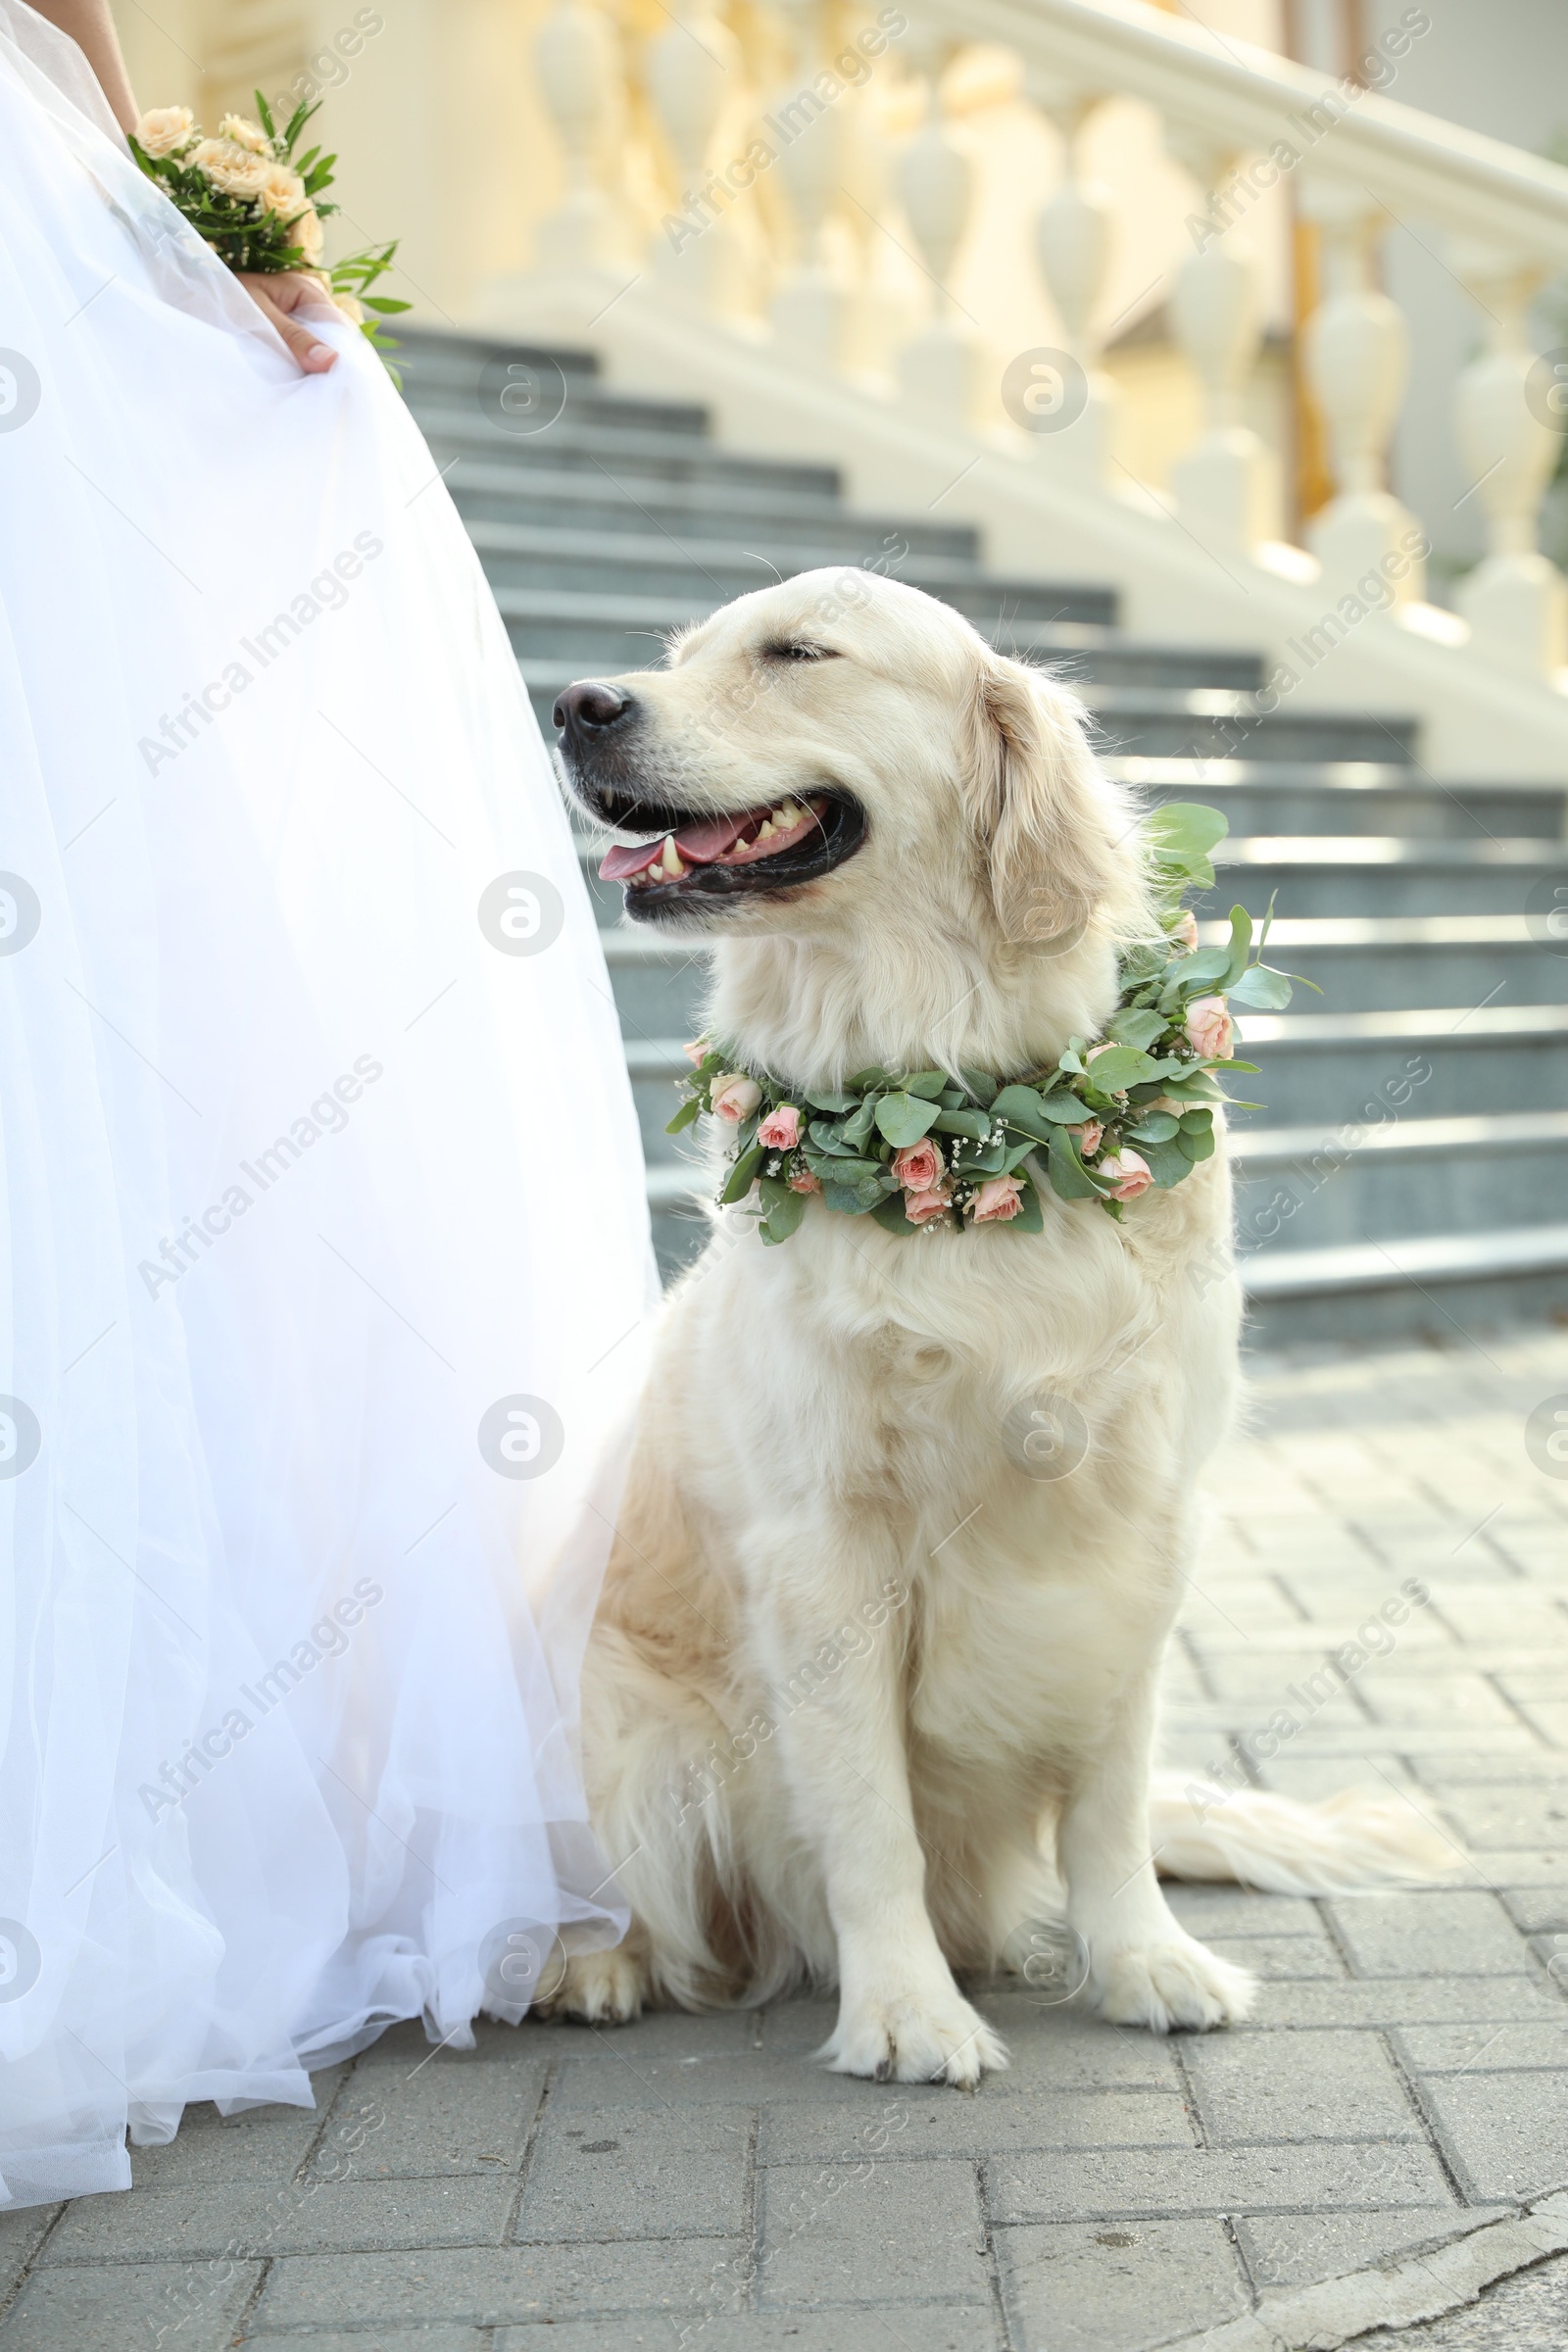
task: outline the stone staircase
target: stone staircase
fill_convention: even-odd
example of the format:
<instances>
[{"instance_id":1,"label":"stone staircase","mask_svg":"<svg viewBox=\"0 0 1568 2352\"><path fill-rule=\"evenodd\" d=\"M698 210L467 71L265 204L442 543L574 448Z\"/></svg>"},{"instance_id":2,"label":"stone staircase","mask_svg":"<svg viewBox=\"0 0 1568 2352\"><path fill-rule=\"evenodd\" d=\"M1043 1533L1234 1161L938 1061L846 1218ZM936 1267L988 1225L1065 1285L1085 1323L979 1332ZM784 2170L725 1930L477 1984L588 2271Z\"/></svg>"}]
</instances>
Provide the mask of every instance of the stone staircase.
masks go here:
<instances>
[{"instance_id":1,"label":"stone staircase","mask_svg":"<svg viewBox=\"0 0 1568 2352\"><path fill-rule=\"evenodd\" d=\"M1557 937L1568 903L1568 786L1435 782L1420 765L1414 727L1362 714L1282 710L1249 728L1247 759L1226 759L1224 722L1262 674L1252 655L1129 643L1106 589L1000 579L985 569L975 532L932 519L867 517L846 509L832 468L749 459L713 447L703 409L607 393L587 353L530 353L479 338L404 331L404 387L492 581L547 741L554 697L570 679L656 664L664 633L771 577L832 562L876 565L952 603L1005 651L1056 665L1087 695L1102 729L1105 764L1151 799L1200 799L1225 809L1231 829L1202 917L1219 917L1238 897L1258 914L1278 892L1270 958L1317 983L1281 1015L1246 1017L1243 1032L1264 1070L1235 1088L1267 1103L1235 1115L1240 1238L1251 1308L1264 1340L1433 1334L1568 1308L1568 936ZM644 1130L660 1259L673 1269L702 1243L686 1161L663 1133L702 984L700 957L618 926L619 891L598 883L584 843ZM502 403L510 364L523 394Z\"/></svg>"}]
</instances>

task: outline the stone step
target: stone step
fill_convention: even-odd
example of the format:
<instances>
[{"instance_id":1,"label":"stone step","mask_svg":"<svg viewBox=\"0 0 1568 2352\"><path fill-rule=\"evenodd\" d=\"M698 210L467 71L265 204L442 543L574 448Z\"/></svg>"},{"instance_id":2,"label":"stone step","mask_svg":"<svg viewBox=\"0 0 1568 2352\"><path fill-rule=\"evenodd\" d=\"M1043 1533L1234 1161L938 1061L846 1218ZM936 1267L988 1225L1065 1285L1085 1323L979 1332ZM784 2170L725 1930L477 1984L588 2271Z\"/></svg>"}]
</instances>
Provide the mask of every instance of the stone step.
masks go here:
<instances>
[{"instance_id":1,"label":"stone step","mask_svg":"<svg viewBox=\"0 0 1568 2352\"><path fill-rule=\"evenodd\" d=\"M482 376L491 368L513 365L540 371L560 370L573 388L587 388L601 376L598 355L585 350L500 342L493 338L456 332L435 334L407 326L395 326L399 347L396 361L405 399L411 407L423 409L443 402L477 400Z\"/></svg>"},{"instance_id":2,"label":"stone step","mask_svg":"<svg viewBox=\"0 0 1568 2352\"><path fill-rule=\"evenodd\" d=\"M1316 984L1320 998L1299 990L1295 1002L1327 1011L1376 1011L1458 1003L1477 1008L1496 1003L1511 1005L1568 1003L1568 958L1550 952L1521 912L1386 917L1309 917L1277 921L1269 937L1268 961ZM1205 923L1199 927L1203 944L1219 944L1224 926Z\"/></svg>"},{"instance_id":3,"label":"stone step","mask_svg":"<svg viewBox=\"0 0 1568 2352\"><path fill-rule=\"evenodd\" d=\"M537 468L587 477L588 495L601 496L607 487L640 499L645 486L703 485L711 492L738 485L782 504L797 493L816 501L837 501L842 487L837 469L802 462L751 457L716 448L699 434L669 434L619 427L608 415L604 422L562 422L531 440L506 435L483 421L425 412L418 418L439 466L449 466L454 495L495 475L521 486Z\"/></svg>"},{"instance_id":4,"label":"stone step","mask_svg":"<svg viewBox=\"0 0 1568 2352\"><path fill-rule=\"evenodd\" d=\"M1416 722L1405 719L1377 720L1365 714L1282 709L1254 720L1246 695L1210 688L1159 690L1108 687L1094 690L1089 697L1100 726L1102 755L1116 761L1135 757L1200 761L1227 758L1237 745L1237 727L1245 725L1245 745L1251 761L1333 762L1409 760Z\"/></svg>"},{"instance_id":5,"label":"stone step","mask_svg":"<svg viewBox=\"0 0 1568 2352\"><path fill-rule=\"evenodd\" d=\"M1568 843L1521 839L1421 842L1374 835L1331 836L1231 837L1215 855L1216 887L1193 898L1200 914L1218 915L1238 900L1259 915L1273 898L1279 917L1329 915L1363 916L1462 913L1536 913L1546 945L1547 925L1554 908L1563 933L1559 951L1568 955Z\"/></svg>"},{"instance_id":6,"label":"stone step","mask_svg":"<svg viewBox=\"0 0 1568 2352\"><path fill-rule=\"evenodd\" d=\"M1389 1338L1418 1333L1448 1345L1473 1338L1475 1330L1522 1319L1538 1322L1568 1307L1568 1223L1557 1222L1305 1250L1288 1249L1255 1252L1243 1261L1250 1310L1250 1345L1265 1348L1300 1342Z\"/></svg>"},{"instance_id":7,"label":"stone step","mask_svg":"<svg viewBox=\"0 0 1568 2352\"><path fill-rule=\"evenodd\" d=\"M577 678L658 666L662 643L677 631L703 619L730 598L705 594L705 575L691 572L657 596L640 593L641 583L632 579L623 587L539 582L529 587L497 585L495 595L536 708L546 713L562 686ZM993 600L955 581L943 587L944 600L967 614L987 637L999 635ZM1029 620L1017 615L1002 625L1003 651L1015 653L1032 630ZM1079 600L1078 591L1036 591L1039 603L1051 606L1051 620ZM1067 680L1092 704L1103 689L1080 674ZM736 595L770 582L765 574L731 583ZM1158 655L1153 662L1133 664L1155 671L1147 691L1158 692ZM1042 622L1039 633L1059 639L1062 630Z\"/></svg>"},{"instance_id":8,"label":"stone step","mask_svg":"<svg viewBox=\"0 0 1568 2352\"><path fill-rule=\"evenodd\" d=\"M814 490L794 477L781 488L770 481L639 481L634 488L608 472L578 467L554 468L543 450L535 461L508 466L461 457L445 479L465 522L508 528L558 527L677 541L717 535L726 545L806 546L862 564L904 543L912 556L931 555L979 566L979 533L968 526L890 520L850 511L840 501L835 476L821 476Z\"/></svg>"},{"instance_id":9,"label":"stone step","mask_svg":"<svg viewBox=\"0 0 1568 2352\"><path fill-rule=\"evenodd\" d=\"M1244 1131L1232 1138L1239 1250L1325 1248L1417 1236L1550 1223L1568 1203L1568 1107L1450 1117L1401 1117L1354 1134L1309 1126Z\"/></svg>"},{"instance_id":10,"label":"stone step","mask_svg":"<svg viewBox=\"0 0 1568 2352\"><path fill-rule=\"evenodd\" d=\"M1461 1006L1343 1013L1293 1010L1279 1014L1242 1012L1238 1053L1261 1065L1257 1078L1236 1077L1228 1091L1266 1101L1265 1113L1232 1112L1237 1129L1312 1121L1326 1138L1344 1123L1374 1123L1408 1112L1424 1117L1568 1107L1568 1004L1508 1004L1499 1003L1478 1009Z\"/></svg>"},{"instance_id":11,"label":"stone step","mask_svg":"<svg viewBox=\"0 0 1568 2352\"><path fill-rule=\"evenodd\" d=\"M1564 787L1546 784L1500 783L1486 779L1437 784L1412 765L1396 762L1386 742L1382 759L1370 761L1220 761L1187 759L1105 758L1103 767L1149 803L1174 800L1206 802L1226 814L1232 836L1284 836L1322 833L1340 837L1362 833L1407 840L1477 840L1525 837L1557 840L1564 838Z\"/></svg>"}]
</instances>

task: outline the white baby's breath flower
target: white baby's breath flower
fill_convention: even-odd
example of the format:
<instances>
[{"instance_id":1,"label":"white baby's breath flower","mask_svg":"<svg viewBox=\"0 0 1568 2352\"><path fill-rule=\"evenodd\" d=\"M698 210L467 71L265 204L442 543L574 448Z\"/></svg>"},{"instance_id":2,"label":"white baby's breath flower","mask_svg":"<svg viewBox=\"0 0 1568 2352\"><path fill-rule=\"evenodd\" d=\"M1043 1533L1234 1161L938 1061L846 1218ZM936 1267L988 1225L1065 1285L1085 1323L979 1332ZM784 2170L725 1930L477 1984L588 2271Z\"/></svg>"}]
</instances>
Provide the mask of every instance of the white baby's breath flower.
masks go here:
<instances>
[{"instance_id":1,"label":"white baby's breath flower","mask_svg":"<svg viewBox=\"0 0 1568 2352\"><path fill-rule=\"evenodd\" d=\"M260 193L264 209L287 219L302 211L308 204L304 181L298 173L285 166L272 164L268 169Z\"/></svg>"},{"instance_id":2,"label":"white baby's breath flower","mask_svg":"<svg viewBox=\"0 0 1568 2352\"><path fill-rule=\"evenodd\" d=\"M223 193L254 199L260 196L272 166L265 159L226 140L206 138L196 146L190 158Z\"/></svg>"},{"instance_id":3,"label":"white baby's breath flower","mask_svg":"<svg viewBox=\"0 0 1568 2352\"><path fill-rule=\"evenodd\" d=\"M219 126L219 137L251 152L271 159L271 142L260 124L239 115L227 114L221 120Z\"/></svg>"},{"instance_id":4,"label":"white baby's breath flower","mask_svg":"<svg viewBox=\"0 0 1568 2352\"><path fill-rule=\"evenodd\" d=\"M142 149L152 158L161 159L177 153L192 140L194 132L194 115L188 107L175 106L150 110L142 116L136 127L135 136Z\"/></svg>"}]
</instances>

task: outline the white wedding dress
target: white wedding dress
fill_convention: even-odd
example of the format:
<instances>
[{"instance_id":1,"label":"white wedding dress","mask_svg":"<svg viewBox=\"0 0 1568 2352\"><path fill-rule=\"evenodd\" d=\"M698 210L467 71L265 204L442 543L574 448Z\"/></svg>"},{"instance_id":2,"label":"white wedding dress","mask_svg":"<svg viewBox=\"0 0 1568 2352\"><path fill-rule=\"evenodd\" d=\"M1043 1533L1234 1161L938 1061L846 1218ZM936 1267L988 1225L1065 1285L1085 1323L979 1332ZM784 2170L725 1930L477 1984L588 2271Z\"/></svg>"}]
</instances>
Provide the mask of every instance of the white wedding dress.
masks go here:
<instances>
[{"instance_id":1,"label":"white wedding dress","mask_svg":"<svg viewBox=\"0 0 1568 2352\"><path fill-rule=\"evenodd\" d=\"M625 1914L587 1829L575 1762L575 1675L615 1499L593 1484L636 1372L653 1285L638 1139L605 967L564 817L499 615L429 454L373 355L345 323L328 376L303 378L252 305L132 165L76 49L17 0L0 2L0 2205L128 2186L126 2142L168 2139L188 2100L311 2102L308 2073L405 2017L463 2043L480 2007L515 2020L556 1945L614 1941Z\"/></svg>"}]
</instances>

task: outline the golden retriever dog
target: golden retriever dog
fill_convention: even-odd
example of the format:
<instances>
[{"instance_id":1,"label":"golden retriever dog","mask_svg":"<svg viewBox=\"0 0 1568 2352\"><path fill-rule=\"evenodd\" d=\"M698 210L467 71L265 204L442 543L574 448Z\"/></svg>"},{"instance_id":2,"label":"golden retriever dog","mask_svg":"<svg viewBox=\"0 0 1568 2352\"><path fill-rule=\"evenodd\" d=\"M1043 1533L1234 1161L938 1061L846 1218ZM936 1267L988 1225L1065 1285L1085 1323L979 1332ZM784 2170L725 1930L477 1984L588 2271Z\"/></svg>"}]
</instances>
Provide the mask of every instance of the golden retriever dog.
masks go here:
<instances>
[{"instance_id":1,"label":"golden retriever dog","mask_svg":"<svg viewBox=\"0 0 1568 2352\"><path fill-rule=\"evenodd\" d=\"M1181 1929L1160 1890L1156 1855L1194 1874L1303 1886L1416 1868L1422 1856L1389 1807L1326 1813L1245 1792L1194 1809L1178 1781L1151 1817L1151 1777L1161 1656L1202 1553L1197 1475L1234 1414L1240 1312L1224 1148L1181 1185L1129 1202L1121 1222L1043 1189L1044 1231L926 1229L906 1238L812 1200L787 1245L765 1247L744 1203L716 1214L709 1248L669 1293L583 1679L584 1764L593 1821L634 1913L621 1946L571 1960L553 2005L595 2021L625 2020L647 2003L760 2002L803 1984L839 1987L838 2025L824 2053L841 2072L970 2087L1007 2054L956 1977L1077 1952L1085 1997L1115 2023L1207 2029L1247 2014L1252 1981ZM1028 1074L1100 1031L1117 1002L1117 945L1152 933L1136 814L1095 763L1081 703L1045 672L999 656L956 612L909 587L867 573L814 572L742 598L678 639L663 669L571 686L556 708L564 775L587 812L622 838L628 918L660 937L714 949L709 1030L747 1068L832 1090L864 1066Z\"/></svg>"}]
</instances>

